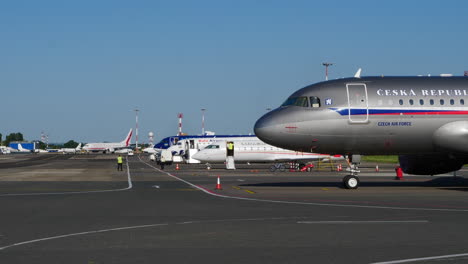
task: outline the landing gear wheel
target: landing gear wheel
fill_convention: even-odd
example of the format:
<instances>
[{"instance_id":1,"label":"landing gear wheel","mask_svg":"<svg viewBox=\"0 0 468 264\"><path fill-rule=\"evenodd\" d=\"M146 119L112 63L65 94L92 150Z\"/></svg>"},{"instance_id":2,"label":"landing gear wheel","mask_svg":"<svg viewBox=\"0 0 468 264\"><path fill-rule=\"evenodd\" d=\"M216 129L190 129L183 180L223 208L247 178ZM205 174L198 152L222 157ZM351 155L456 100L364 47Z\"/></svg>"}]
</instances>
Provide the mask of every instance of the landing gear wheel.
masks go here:
<instances>
[{"instance_id":1,"label":"landing gear wheel","mask_svg":"<svg viewBox=\"0 0 468 264\"><path fill-rule=\"evenodd\" d=\"M347 175L347 176L343 178L343 181L345 188L350 189L357 189L359 185L359 178L356 176L351 175Z\"/></svg>"}]
</instances>

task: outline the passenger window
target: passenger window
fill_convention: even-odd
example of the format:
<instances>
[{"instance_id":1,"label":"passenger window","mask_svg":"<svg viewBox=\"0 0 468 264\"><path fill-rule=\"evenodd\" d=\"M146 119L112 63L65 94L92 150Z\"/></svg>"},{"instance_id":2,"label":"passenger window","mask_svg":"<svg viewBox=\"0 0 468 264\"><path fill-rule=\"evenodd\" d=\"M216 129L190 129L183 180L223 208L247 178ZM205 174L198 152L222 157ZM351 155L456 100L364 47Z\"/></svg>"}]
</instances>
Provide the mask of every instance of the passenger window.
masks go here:
<instances>
[{"instance_id":1,"label":"passenger window","mask_svg":"<svg viewBox=\"0 0 468 264\"><path fill-rule=\"evenodd\" d=\"M393 100L391 99L389 99L388 102L389 105L393 105Z\"/></svg>"},{"instance_id":2,"label":"passenger window","mask_svg":"<svg viewBox=\"0 0 468 264\"><path fill-rule=\"evenodd\" d=\"M455 101L454 103L454 99L450 99L450 104L453 105L454 105Z\"/></svg>"},{"instance_id":3,"label":"passenger window","mask_svg":"<svg viewBox=\"0 0 468 264\"><path fill-rule=\"evenodd\" d=\"M432 99L430 99L430 105L434 105L434 100Z\"/></svg>"},{"instance_id":4,"label":"passenger window","mask_svg":"<svg viewBox=\"0 0 468 264\"><path fill-rule=\"evenodd\" d=\"M440 105L444 105L444 100L442 99L440 99Z\"/></svg>"},{"instance_id":5,"label":"passenger window","mask_svg":"<svg viewBox=\"0 0 468 264\"><path fill-rule=\"evenodd\" d=\"M378 105L381 106L383 103L383 101L379 99L378 101Z\"/></svg>"},{"instance_id":6,"label":"passenger window","mask_svg":"<svg viewBox=\"0 0 468 264\"><path fill-rule=\"evenodd\" d=\"M464 105L464 99L460 99L460 104L463 105Z\"/></svg>"},{"instance_id":7,"label":"passenger window","mask_svg":"<svg viewBox=\"0 0 468 264\"><path fill-rule=\"evenodd\" d=\"M401 105L403 105L403 100L401 98L399 101L400 106Z\"/></svg>"},{"instance_id":8,"label":"passenger window","mask_svg":"<svg viewBox=\"0 0 468 264\"><path fill-rule=\"evenodd\" d=\"M414 104L414 100L412 99L410 99L409 102L410 105L413 105Z\"/></svg>"},{"instance_id":9,"label":"passenger window","mask_svg":"<svg viewBox=\"0 0 468 264\"><path fill-rule=\"evenodd\" d=\"M423 99L419 99L421 100L419 101L420 105L424 105L424 100Z\"/></svg>"},{"instance_id":10,"label":"passenger window","mask_svg":"<svg viewBox=\"0 0 468 264\"><path fill-rule=\"evenodd\" d=\"M317 108L321 106L320 101L320 99L319 98L315 96L311 96L310 99L311 106L314 108Z\"/></svg>"}]
</instances>

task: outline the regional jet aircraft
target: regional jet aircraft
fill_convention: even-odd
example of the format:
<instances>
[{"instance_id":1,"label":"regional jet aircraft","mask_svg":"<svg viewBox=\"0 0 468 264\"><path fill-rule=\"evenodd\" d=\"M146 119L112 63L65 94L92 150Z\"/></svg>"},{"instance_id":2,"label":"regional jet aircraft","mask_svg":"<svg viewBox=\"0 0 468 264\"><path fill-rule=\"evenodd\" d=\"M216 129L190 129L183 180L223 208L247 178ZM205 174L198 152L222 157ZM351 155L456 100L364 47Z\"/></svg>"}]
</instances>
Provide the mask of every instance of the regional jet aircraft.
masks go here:
<instances>
[{"instance_id":1,"label":"regional jet aircraft","mask_svg":"<svg viewBox=\"0 0 468 264\"><path fill-rule=\"evenodd\" d=\"M264 162L305 161L303 162L322 159L335 159L333 160L344 159L341 155L335 157L325 154L299 152L280 148L269 145L263 142L256 137L252 137L248 138L241 138L234 140L234 160L237 162ZM201 150L191 157L202 162L215 163L226 162L226 156L227 152L226 145L226 140L218 140L218 142L214 142L210 145Z\"/></svg>"},{"instance_id":2,"label":"regional jet aircraft","mask_svg":"<svg viewBox=\"0 0 468 264\"><path fill-rule=\"evenodd\" d=\"M80 151L81 151L82 145L82 143L78 143L80 144L75 148L62 148L58 150L58 152L63 153L76 153Z\"/></svg>"},{"instance_id":3,"label":"regional jet aircraft","mask_svg":"<svg viewBox=\"0 0 468 264\"><path fill-rule=\"evenodd\" d=\"M360 154L399 155L400 165L405 173L424 175L434 175L458 170L468 162L468 83L468 77L362 77L358 75L353 78L340 79L318 83L303 88L295 92L278 108L264 115L255 124L255 133L263 141L272 145L293 150L348 155L352 163L351 169L352 173L342 180L347 188L357 188L359 184L357 164L360 163Z\"/></svg>"},{"instance_id":4,"label":"regional jet aircraft","mask_svg":"<svg viewBox=\"0 0 468 264\"><path fill-rule=\"evenodd\" d=\"M124 140L120 142L106 143L87 143L82 149L88 152L94 152L101 151L105 153L108 152L112 153L113 152L117 149L125 148L129 146L132 135L132 130L131 128L127 136Z\"/></svg>"}]
</instances>

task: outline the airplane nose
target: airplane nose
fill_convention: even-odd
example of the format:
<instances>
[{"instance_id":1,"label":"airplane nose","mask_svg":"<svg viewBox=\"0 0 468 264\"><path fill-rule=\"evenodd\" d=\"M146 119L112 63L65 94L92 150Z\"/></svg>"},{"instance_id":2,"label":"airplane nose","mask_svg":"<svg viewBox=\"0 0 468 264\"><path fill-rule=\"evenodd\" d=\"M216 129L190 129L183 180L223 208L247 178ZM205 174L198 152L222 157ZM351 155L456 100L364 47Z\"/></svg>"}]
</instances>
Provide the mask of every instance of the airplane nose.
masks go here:
<instances>
[{"instance_id":1,"label":"airplane nose","mask_svg":"<svg viewBox=\"0 0 468 264\"><path fill-rule=\"evenodd\" d=\"M192 157L194 159L200 159L202 156L200 152L195 153Z\"/></svg>"},{"instance_id":2,"label":"airplane nose","mask_svg":"<svg viewBox=\"0 0 468 264\"><path fill-rule=\"evenodd\" d=\"M270 112L258 119L254 126L254 132L257 137L261 140L267 143L271 143L277 138L278 134L278 125L280 125L274 112Z\"/></svg>"}]
</instances>

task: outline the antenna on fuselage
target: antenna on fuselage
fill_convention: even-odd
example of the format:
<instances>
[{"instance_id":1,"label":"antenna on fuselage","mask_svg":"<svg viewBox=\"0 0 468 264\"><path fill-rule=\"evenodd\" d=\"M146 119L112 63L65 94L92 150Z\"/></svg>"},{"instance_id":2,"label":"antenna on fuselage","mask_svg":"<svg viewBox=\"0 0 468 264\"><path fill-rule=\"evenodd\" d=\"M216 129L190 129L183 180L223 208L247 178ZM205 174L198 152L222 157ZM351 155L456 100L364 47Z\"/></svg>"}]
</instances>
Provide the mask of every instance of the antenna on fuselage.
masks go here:
<instances>
[{"instance_id":1,"label":"antenna on fuselage","mask_svg":"<svg viewBox=\"0 0 468 264\"><path fill-rule=\"evenodd\" d=\"M355 73L354 77L356 78L360 78L361 77L361 73L362 69L360 67L356 73Z\"/></svg>"}]
</instances>

